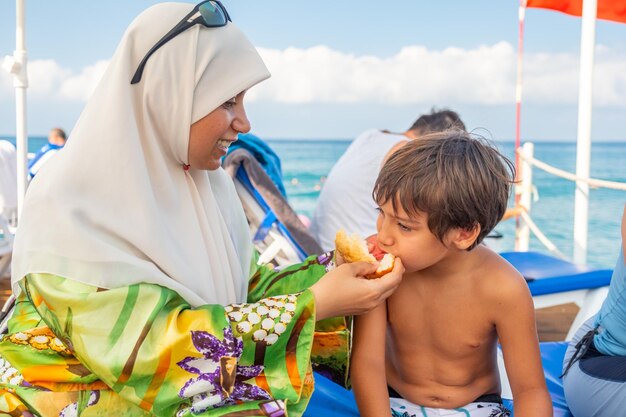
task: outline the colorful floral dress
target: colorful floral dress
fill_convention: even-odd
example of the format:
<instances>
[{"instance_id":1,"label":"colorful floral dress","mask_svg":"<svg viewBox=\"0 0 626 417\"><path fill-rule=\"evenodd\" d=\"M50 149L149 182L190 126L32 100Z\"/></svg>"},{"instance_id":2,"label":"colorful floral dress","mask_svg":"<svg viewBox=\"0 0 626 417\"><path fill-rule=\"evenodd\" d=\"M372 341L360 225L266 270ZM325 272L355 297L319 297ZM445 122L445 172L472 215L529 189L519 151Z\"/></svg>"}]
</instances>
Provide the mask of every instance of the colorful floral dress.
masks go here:
<instances>
[{"instance_id":1,"label":"colorful floral dress","mask_svg":"<svg viewBox=\"0 0 626 417\"><path fill-rule=\"evenodd\" d=\"M303 263L278 271L266 266L258 268L250 280L248 302L244 304L208 305L192 308L172 290L153 284L139 284L113 289L99 288L49 274L29 274L19 283L22 289L9 324L9 332L0 343L0 415L21 416L225 416L301 416L314 389L311 359L320 370L342 382L346 382L349 335L344 318L327 319L316 324L314 300L308 288L321 277L332 264L330 255L309 258Z\"/></svg>"}]
</instances>

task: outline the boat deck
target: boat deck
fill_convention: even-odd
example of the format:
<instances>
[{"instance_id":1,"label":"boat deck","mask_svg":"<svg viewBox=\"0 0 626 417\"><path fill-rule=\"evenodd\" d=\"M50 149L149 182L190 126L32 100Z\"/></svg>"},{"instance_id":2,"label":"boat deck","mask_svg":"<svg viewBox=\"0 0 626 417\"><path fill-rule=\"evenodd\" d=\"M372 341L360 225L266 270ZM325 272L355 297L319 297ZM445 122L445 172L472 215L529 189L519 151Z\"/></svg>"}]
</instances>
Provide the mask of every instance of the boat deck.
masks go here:
<instances>
[{"instance_id":1,"label":"boat deck","mask_svg":"<svg viewBox=\"0 0 626 417\"><path fill-rule=\"evenodd\" d=\"M536 318L539 341L543 342L562 341L566 338L568 331L580 308L574 303L570 303L544 308L536 310Z\"/></svg>"},{"instance_id":2,"label":"boat deck","mask_svg":"<svg viewBox=\"0 0 626 417\"><path fill-rule=\"evenodd\" d=\"M10 278L6 277L2 277L1 279L0 277L0 306L4 305L4 304L11 294L11 291Z\"/></svg>"}]
</instances>

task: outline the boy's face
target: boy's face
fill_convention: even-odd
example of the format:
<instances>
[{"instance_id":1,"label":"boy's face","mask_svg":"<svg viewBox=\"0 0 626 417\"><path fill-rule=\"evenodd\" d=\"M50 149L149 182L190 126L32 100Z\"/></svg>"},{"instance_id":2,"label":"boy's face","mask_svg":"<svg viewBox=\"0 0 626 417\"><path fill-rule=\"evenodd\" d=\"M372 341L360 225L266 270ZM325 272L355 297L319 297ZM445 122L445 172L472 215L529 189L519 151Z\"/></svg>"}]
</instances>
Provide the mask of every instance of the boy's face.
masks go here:
<instances>
[{"instance_id":1,"label":"boy's face","mask_svg":"<svg viewBox=\"0 0 626 417\"><path fill-rule=\"evenodd\" d=\"M379 213L377 221L377 238L380 248L400 258L407 273L423 270L441 261L450 251L428 228L428 217L426 213L420 213L416 216L408 216L398 204L397 211L393 209L392 203L390 201L379 207Z\"/></svg>"}]
</instances>

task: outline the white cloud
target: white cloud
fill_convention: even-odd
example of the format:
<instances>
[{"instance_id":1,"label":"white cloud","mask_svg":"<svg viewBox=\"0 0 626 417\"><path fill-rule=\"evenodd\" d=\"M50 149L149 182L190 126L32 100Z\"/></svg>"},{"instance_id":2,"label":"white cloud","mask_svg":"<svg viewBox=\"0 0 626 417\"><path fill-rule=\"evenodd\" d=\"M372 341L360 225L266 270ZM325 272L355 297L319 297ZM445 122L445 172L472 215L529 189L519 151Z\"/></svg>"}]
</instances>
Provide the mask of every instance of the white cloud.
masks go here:
<instances>
[{"instance_id":1,"label":"white cloud","mask_svg":"<svg viewBox=\"0 0 626 417\"><path fill-rule=\"evenodd\" d=\"M77 74L70 69L61 67L55 60L34 60L28 62L28 94L31 94L38 98L48 98L56 100L86 101L92 92L102 75L109 61L99 61L92 65L84 68ZM12 78L8 73L2 71L0 74L0 91L9 91L13 89Z\"/></svg>"},{"instance_id":2,"label":"white cloud","mask_svg":"<svg viewBox=\"0 0 626 417\"><path fill-rule=\"evenodd\" d=\"M27 66L29 83L28 92L37 95L56 95L59 85L65 79L71 75L71 71L67 68L63 68L54 60L49 59L47 60L36 60L28 62Z\"/></svg>"},{"instance_id":3,"label":"white cloud","mask_svg":"<svg viewBox=\"0 0 626 417\"><path fill-rule=\"evenodd\" d=\"M407 46L392 57L356 56L335 51L325 46L318 46L306 49L290 48L280 50L260 48L260 52L272 73L272 78L251 91L248 99L293 103L334 102L371 102L393 104L430 103L436 102L490 105L510 104L514 101L516 77L517 50L506 41L467 50L452 47L441 50L429 50L422 46ZM524 101L528 103L557 104L576 104L578 96L579 57L573 54L537 54L526 54L524 61ZM605 106L626 104L626 57L599 45L597 49L594 76L594 105Z\"/></svg>"},{"instance_id":4,"label":"white cloud","mask_svg":"<svg viewBox=\"0 0 626 417\"><path fill-rule=\"evenodd\" d=\"M90 66L83 68L80 74L70 76L64 80L59 87L59 95L64 98L71 100L79 100L86 101L91 95L103 74L108 64L108 61L101 60Z\"/></svg>"},{"instance_id":5,"label":"white cloud","mask_svg":"<svg viewBox=\"0 0 626 417\"><path fill-rule=\"evenodd\" d=\"M3 68L0 68L0 93L4 94L12 90L13 88L12 78L10 74L6 72Z\"/></svg>"},{"instance_id":6,"label":"white cloud","mask_svg":"<svg viewBox=\"0 0 626 417\"><path fill-rule=\"evenodd\" d=\"M249 101L272 101L280 103L373 103L394 105L444 103L448 104L507 105L513 103L515 91L517 50L506 41L470 49L450 47L442 50L430 50L420 45L406 46L393 56L381 57L366 55L358 56L337 51L325 46L318 46L305 49L291 47L281 50L260 48L260 52L272 73L271 79L252 89L248 95ZM579 58L577 54L558 54L537 53L525 55L523 102L539 104L576 104L578 97L578 78ZM77 72L63 67L52 60L37 60L29 62L29 92L43 99L47 96L55 100L86 101L106 68L108 61L100 61ZM626 55L601 45L596 48L596 60L594 70L594 106L626 106ZM3 71L0 75L0 91L12 90L11 77Z\"/></svg>"}]
</instances>

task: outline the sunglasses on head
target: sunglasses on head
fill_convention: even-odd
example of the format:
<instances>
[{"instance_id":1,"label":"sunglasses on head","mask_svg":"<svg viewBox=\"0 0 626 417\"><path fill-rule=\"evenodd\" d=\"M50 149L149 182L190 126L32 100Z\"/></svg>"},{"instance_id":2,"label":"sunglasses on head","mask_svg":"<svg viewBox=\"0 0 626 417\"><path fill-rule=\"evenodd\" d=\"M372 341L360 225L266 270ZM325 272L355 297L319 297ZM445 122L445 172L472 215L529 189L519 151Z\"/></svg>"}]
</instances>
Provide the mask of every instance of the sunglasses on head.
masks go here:
<instances>
[{"instance_id":1,"label":"sunglasses on head","mask_svg":"<svg viewBox=\"0 0 626 417\"><path fill-rule=\"evenodd\" d=\"M135 84L140 81L147 61L153 53L169 41L181 33L197 24L200 24L208 28L225 26L231 19L227 11L220 1L216 0L207 0L198 4L178 23L153 46L147 53L141 61L130 83Z\"/></svg>"}]
</instances>

